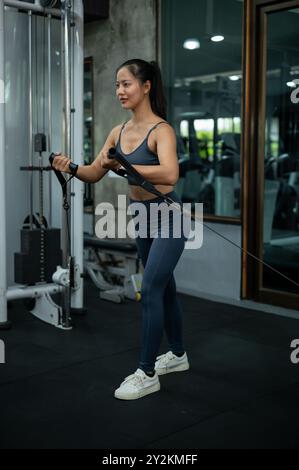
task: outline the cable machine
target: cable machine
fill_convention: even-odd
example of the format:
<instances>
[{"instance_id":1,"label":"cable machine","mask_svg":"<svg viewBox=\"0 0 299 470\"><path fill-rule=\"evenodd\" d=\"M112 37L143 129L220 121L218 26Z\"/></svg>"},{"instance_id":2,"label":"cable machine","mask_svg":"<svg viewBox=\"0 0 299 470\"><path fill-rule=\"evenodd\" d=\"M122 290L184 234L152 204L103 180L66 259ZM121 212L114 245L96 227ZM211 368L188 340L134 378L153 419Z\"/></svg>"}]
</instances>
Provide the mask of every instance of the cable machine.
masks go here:
<instances>
[{"instance_id":1,"label":"cable machine","mask_svg":"<svg viewBox=\"0 0 299 470\"><path fill-rule=\"evenodd\" d=\"M83 309L83 238L83 205L84 185L80 180L74 180L68 186L66 196L70 210L66 212L62 207L61 231L52 227L53 200L57 191L57 181L51 177L50 165L44 166L43 153L47 151L47 157L53 150L54 134L53 123L61 122L62 136L59 142L55 136L57 148L65 153L74 155L79 164L83 164L83 0L39 0L33 4L14 0L0 0L0 81L3 85L2 101L0 85L0 215L2 221L0 228L0 329L9 328L10 324L7 314L7 302L17 299L32 299L31 313L40 319L54 326L64 329L71 329L71 313L81 313ZM10 103L5 104L5 28L6 14L5 7L16 10L17 16L26 14L28 19L28 120L20 122L19 126L28 126L28 165L26 166L26 147L23 155L22 166L17 168L18 174L13 175L17 181L21 172L25 173L30 185L26 189L29 202L28 225L21 230L21 253L15 253L15 285L7 286L9 259L7 252L12 250L7 221L11 224L8 193L10 189L6 167L11 168L9 158L13 159L14 155L8 155L5 140L11 141L10 128L6 128L5 112ZM41 55L48 60L42 60L43 94L40 100L44 122L43 133L37 118L37 132L34 132L35 106L39 99L38 93L33 89L34 77L34 50L33 21L43 15L43 33L47 41ZM62 97L58 116L53 114L53 88L56 84L52 77L53 73L52 66L54 52L52 45L54 37L53 30L53 20L60 21L61 71ZM48 186L47 211L50 228L44 213L44 185L47 181ZM39 187L39 213L34 213L34 204L35 186ZM50 295L61 293L62 305L57 305ZM30 263L27 272L33 275L35 264L38 275L32 279L26 278L26 266ZM31 246L33 251L25 261L24 248ZM47 118L47 133L45 127L46 102L48 107ZM34 158L34 153L38 153L38 165ZM48 90L45 85L47 71ZM20 194L19 207L23 203ZM35 58L38 51L36 40ZM38 77L34 82L37 88ZM13 110L17 121L17 112ZM14 252L20 251L15 247ZM21 227L14 227L16 231Z\"/></svg>"}]
</instances>

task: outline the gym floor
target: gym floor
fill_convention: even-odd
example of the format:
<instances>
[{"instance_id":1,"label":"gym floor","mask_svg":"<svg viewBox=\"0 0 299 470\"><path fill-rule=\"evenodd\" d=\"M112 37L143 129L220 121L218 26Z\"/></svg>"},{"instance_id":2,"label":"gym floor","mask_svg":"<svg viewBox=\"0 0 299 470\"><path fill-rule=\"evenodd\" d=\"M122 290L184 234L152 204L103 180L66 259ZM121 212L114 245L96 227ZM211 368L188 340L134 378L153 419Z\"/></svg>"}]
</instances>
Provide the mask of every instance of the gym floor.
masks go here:
<instances>
[{"instance_id":1,"label":"gym floor","mask_svg":"<svg viewBox=\"0 0 299 470\"><path fill-rule=\"evenodd\" d=\"M74 318L74 329L68 332L57 329L41 322L26 312L22 301L15 301L9 310L9 317L13 322L13 329L0 332L0 337L5 340L7 364L0 366L0 394L1 398L0 449L38 448L135 449L299 448L299 364L295 365L290 362L290 344L292 339L299 338L299 328L297 320L200 299L185 295L180 295L184 313L185 342L191 366L189 371L161 376L161 391L135 401L121 401L114 398L113 393L123 379L137 369L141 320L141 305L129 300L121 305L99 299L97 289L87 280L85 286L85 305L88 309L88 315ZM169 350L164 338L160 353Z\"/></svg>"}]
</instances>

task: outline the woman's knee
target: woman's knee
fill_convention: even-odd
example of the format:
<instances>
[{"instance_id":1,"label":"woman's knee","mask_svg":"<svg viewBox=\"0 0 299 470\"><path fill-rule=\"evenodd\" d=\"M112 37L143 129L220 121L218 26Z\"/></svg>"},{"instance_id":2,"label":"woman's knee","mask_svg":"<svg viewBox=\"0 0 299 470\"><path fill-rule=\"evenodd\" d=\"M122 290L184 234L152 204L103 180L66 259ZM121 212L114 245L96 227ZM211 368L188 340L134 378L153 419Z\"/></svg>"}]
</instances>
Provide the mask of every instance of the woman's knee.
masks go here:
<instances>
[{"instance_id":1,"label":"woman's knee","mask_svg":"<svg viewBox=\"0 0 299 470\"><path fill-rule=\"evenodd\" d=\"M163 283L156 281L158 280L151 281L147 281L146 278L143 278L141 292L141 298L148 303L151 302L156 302L154 301L160 297L158 296L162 296L164 291L163 287Z\"/></svg>"}]
</instances>

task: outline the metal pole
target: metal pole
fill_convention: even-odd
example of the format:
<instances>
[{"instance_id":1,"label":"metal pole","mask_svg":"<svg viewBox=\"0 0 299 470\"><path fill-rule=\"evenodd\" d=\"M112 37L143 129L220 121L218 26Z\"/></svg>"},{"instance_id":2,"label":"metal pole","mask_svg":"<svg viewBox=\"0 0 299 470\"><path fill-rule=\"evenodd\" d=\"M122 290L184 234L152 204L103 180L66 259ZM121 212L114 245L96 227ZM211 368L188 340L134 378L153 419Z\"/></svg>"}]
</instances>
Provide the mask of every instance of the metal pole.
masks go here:
<instances>
[{"instance_id":1,"label":"metal pole","mask_svg":"<svg viewBox=\"0 0 299 470\"><path fill-rule=\"evenodd\" d=\"M71 111L70 86L70 59L69 48L70 26L70 7L71 5L69 0L62 0L62 20L63 42L63 62L64 64L62 77L64 94L63 98L64 110L63 120L64 122L64 155L70 156L71 146L70 117ZM63 263L63 267L70 269L69 260L70 262L70 248L69 244L68 233L71 227L69 212L63 209L62 220L62 241ZM63 296L63 302L64 314L63 325L66 329L70 327L70 317L71 289L69 285ZM67 185L67 201L70 206L70 185Z\"/></svg>"},{"instance_id":2,"label":"metal pole","mask_svg":"<svg viewBox=\"0 0 299 470\"><path fill-rule=\"evenodd\" d=\"M28 26L29 38L28 36L29 44L28 66L29 104L29 113L28 117L29 123L29 153L28 157L30 161L28 162L29 166L33 166L33 125L32 118L33 114L32 105L32 12L28 10ZM33 170L29 174L29 197L30 219L30 231L33 227Z\"/></svg>"},{"instance_id":3,"label":"metal pole","mask_svg":"<svg viewBox=\"0 0 299 470\"><path fill-rule=\"evenodd\" d=\"M83 113L83 84L84 62L83 42L84 36L83 32L84 28L83 3L82 0L74 0L74 12L75 22L73 34L74 40L74 61L72 70L74 86L74 103L73 101L74 114L73 129L75 129L73 137L72 159L80 165L84 165L83 144L83 124L84 120ZM83 306L83 278L79 275L84 272L83 261L83 236L84 210L83 206L84 190L84 183L76 178L73 179L74 195L72 199L73 245L73 253L78 270L76 277L77 289L72 291L72 311L79 313Z\"/></svg>"},{"instance_id":4,"label":"metal pole","mask_svg":"<svg viewBox=\"0 0 299 470\"><path fill-rule=\"evenodd\" d=\"M23 287L14 286L7 288L7 300L10 301L18 299L32 298L36 298L41 295L47 293L52 294L56 294L64 291L64 287L59 285L53 284L48 284L44 285L27 286L25 290Z\"/></svg>"},{"instance_id":5,"label":"metal pole","mask_svg":"<svg viewBox=\"0 0 299 470\"><path fill-rule=\"evenodd\" d=\"M49 89L48 96L48 152L51 153L52 139L52 80L51 71L52 73L51 60L51 14L48 14L48 91ZM49 175L48 183L49 185L49 226L52 227L52 173L50 170Z\"/></svg>"},{"instance_id":6,"label":"metal pole","mask_svg":"<svg viewBox=\"0 0 299 470\"><path fill-rule=\"evenodd\" d=\"M43 7L39 5L26 2L22 2L17 0L5 0L4 3L7 6L18 8L24 10L39 12L46 14L50 13L54 16L56 16L61 17L61 13L59 9L43 8Z\"/></svg>"},{"instance_id":7,"label":"metal pole","mask_svg":"<svg viewBox=\"0 0 299 470\"><path fill-rule=\"evenodd\" d=\"M0 215L1 219L0 230L0 329L8 328L10 325L7 318L7 303L6 296L7 286L6 263L6 195L5 152L5 94L5 88L4 86L5 80L4 31L4 4L3 0L0 0Z\"/></svg>"}]
</instances>

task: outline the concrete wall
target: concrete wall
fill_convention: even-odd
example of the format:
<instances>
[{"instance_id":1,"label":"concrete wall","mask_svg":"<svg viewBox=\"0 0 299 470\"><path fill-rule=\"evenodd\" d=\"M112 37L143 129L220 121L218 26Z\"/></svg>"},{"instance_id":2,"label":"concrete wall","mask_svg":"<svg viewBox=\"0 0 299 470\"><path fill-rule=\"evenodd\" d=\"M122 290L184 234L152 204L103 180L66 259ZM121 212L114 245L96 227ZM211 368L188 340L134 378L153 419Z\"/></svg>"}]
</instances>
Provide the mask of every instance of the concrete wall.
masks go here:
<instances>
[{"instance_id":1,"label":"concrete wall","mask_svg":"<svg viewBox=\"0 0 299 470\"><path fill-rule=\"evenodd\" d=\"M155 0L110 0L110 10L109 19L91 23L85 25L85 38L84 53L85 57L93 56L94 76L94 135L95 157L101 149L111 129L115 126L131 118L131 111L123 111L115 96L115 70L120 64L129 59L136 58L141 58L145 60L156 60L156 21ZM128 194L128 182L120 178L111 178L106 175L95 187L95 205L103 201L110 202L117 208L117 194Z\"/></svg>"}]
</instances>

